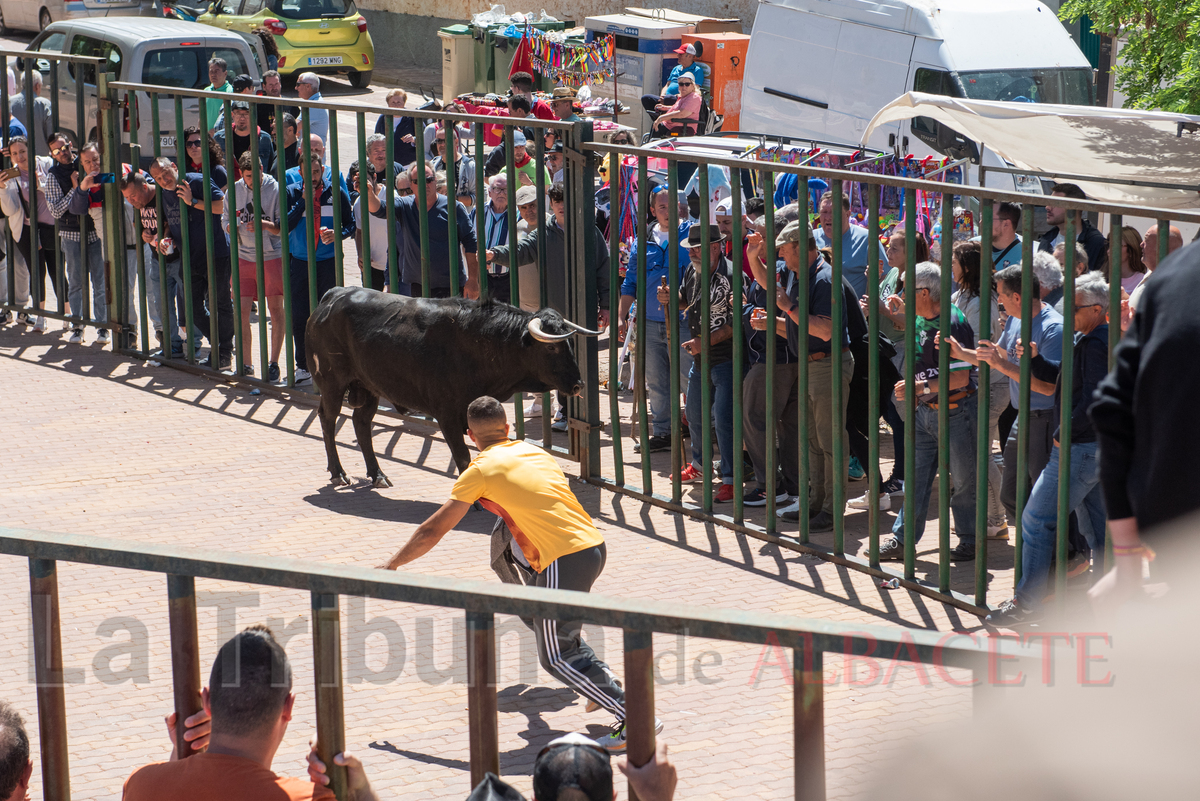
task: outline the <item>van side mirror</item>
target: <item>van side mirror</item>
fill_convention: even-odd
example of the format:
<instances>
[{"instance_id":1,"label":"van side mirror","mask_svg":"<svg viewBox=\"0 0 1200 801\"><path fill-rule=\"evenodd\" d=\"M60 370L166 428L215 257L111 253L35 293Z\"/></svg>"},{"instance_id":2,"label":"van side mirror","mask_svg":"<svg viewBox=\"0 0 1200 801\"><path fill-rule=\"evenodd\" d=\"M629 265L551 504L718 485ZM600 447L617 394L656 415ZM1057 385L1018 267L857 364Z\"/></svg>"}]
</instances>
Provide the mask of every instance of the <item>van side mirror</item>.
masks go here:
<instances>
[{"instance_id":1,"label":"van side mirror","mask_svg":"<svg viewBox=\"0 0 1200 801\"><path fill-rule=\"evenodd\" d=\"M969 157L973 163L979 163L980 157L977 144L972 140L966 138L946 125L939 123L934 123L937 125L936 132L936 139L937 149L956 161Z\"/></svg>"}]
</instances>

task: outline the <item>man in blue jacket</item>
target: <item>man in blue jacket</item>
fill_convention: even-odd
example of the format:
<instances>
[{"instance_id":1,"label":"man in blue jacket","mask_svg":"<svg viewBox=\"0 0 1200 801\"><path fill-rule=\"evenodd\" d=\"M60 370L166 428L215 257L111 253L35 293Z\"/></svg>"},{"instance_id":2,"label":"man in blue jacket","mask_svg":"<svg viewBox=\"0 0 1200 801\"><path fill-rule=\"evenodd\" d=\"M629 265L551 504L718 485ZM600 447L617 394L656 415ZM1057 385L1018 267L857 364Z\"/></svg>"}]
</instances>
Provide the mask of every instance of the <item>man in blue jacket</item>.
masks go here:
<instances>
[{"instance_id":1,"label":"man in blue jacket","mask_svg":"<svg viewBox=\"0 0 1200 801\"><path fill-rule=\"evenodd\" d=\"M669 210L672 199L664 186L659 188L651 195L651 208L657 222L649 229L646 243L635 242L622 286L618 322L618 338L624 341L630 309L637 295L637 253L644 247L646 259L646 308L638 311L646 317L646 385L653 422L648 445L650 452L669 450L671 417L670 378L670 361L664 308L657 299L657 288L668 278L670 229ZM690 262L687 240L690 223L683 220L677 231L677 266L679 281ZM681 375L686 380L691 364L690 357L681 349ZM634 452L640 452L640 443L636 443Z\"/></svg>"},{"instance_id":2,"label":"man in blue jacket","mask_svg":"<svg viewBox=\"0 0 1200 801\"><path fill-rule=\"evenodd\" d=\"M1079 280L1075 288L1074 342L1072 406L1069 452L1069 510L1077 513L1080 529L1094 554L1103 553L1106 517L1100 484L1099 449L1096 430L1088 414L1097 388L1108 372L1108 329L1109 287L1099 275L1089 274ZM1034 485L1022 517L1022 573L1014 598L1005 602L985 619L989 625L1005 628L1038 622L1043 616L1042 608L1055 547L1059 509L1059 466L1061 433L1056 426L1050 460ZM1055 420L1061 420L1063 378L1061 364L1038 353L1036 342L1031 342L1031 373L1039 380L1055 383Z\"/></svg>"},{"instance_id":3,"label":"man in blue jacket","mask_svg":"<svg viewBox=\"0 0 1200 801\"><path fill-rule=\"evenodd\" d=\"M335 241L352 236L355 226L350 200L346 188L327 180L322 158L315 151L311 156L309 175L312 183L313 207L308 206L304 183L289 184L286 189L288 216L287 222L290 262L288 266L291 292L292 332L296 362L295 383L299 384L311 381L311 375L307 368L304 340L305 330L310 313L308 254L308 226L314 226L316 295L318 302L325 293L336 285L335 258ZM341 203L341 230L334 230L333 203Z\"/></svg>"}]
</instances>

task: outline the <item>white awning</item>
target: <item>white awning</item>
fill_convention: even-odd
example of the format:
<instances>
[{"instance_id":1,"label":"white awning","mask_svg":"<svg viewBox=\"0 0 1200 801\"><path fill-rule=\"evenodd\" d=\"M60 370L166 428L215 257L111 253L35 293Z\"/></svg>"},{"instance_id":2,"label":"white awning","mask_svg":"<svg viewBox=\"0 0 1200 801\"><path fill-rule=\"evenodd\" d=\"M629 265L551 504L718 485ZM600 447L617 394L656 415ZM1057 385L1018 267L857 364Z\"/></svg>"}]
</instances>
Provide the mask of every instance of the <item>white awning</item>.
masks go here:
<instances>
[{"instance_id":1,"label":"white awning","mask_svg":"<svg viewBox=\"0 0 1200 801\"><path fill-rule=\"evenodd\" d=\"M912 92L904 95L880 110L867 127L861 141L868 141L877 126L919 116L930 117L983 145L1019 168L1055 174L1092 176L1200 187L1200 141L1190 133L1178 136L1178 122L1200 124L1200 116L1096 107L970 100ZM1200 193L1192 189L1169 189L1063 178L1064 182L1077 183L1091 199L1114 203L1180 209L1200 209Z\"/></svg>"}]
</instances>

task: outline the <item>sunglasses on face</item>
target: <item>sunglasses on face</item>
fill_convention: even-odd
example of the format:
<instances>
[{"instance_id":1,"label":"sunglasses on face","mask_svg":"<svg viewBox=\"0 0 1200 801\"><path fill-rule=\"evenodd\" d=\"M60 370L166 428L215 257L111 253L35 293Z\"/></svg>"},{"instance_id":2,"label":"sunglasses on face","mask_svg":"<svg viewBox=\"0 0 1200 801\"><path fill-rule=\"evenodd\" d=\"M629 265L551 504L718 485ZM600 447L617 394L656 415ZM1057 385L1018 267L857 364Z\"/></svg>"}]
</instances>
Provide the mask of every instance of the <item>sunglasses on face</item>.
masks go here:
<instances>
[{"instance_id":1,"label":"sunglasses on face","mask_svg":"<svg viewBox=\"0 0 1200 801\"><path fill-rule=\"evenodd\" d=\"M186 142L186 146L188 149L195 148L199 148L201 144L201 140L191 140Z\"/></svg>"},{"instance_id":2,"label":"sunglasses on face","mask_svg":"<svg viewBox=\"0 0 1200 801\"><path fill-rule=\"evenodd\" d=\"M414 194L412 189L406 188L401 189L396 190L397 195L402 196L410 196Z\"/></svg>"},{"instance_id":3,"label":"sunglasses on face","mask_svg":"<svg viewBox=\"0 0 1200 801\"><path fill-rule=\"evenodd\" d=\"M437 177L433 176L427 176L426 179L426 184L430 184L435 183Z\"/></svg>"},{"instance_id":4,"label":"sunglasses on face","mask_svg":"<svg viewBox=\"0 0 1200 801\"><path fill-rule=\"evenodd\" d=\"M58 155L65 152L70 153L72 148L68 145L64 145L57 148L51 148L51 155Z\"/></svg>"}]
</instances>

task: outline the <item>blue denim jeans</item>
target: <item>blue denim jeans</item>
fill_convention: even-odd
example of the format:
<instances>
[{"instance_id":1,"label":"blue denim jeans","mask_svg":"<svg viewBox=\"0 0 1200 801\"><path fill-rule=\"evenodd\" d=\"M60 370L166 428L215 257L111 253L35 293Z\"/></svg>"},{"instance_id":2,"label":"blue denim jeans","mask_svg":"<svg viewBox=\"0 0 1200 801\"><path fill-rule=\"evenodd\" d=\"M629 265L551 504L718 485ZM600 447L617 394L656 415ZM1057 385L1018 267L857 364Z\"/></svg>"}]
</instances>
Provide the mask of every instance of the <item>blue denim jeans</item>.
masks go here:
<instances>
[{"instance_id":1,"label":"blue denim jeans","mask_svg":"<svg viewBox=\"0 0 1200 801\"><path fill-rule=\"evenodd\" d=\"M87 270L92 292L91 319L102 325L107 322L107 306L105 268L101 244L98 239L86 245ZM83 317L83 265L81 259L81 242L64 239L62 245L68 282L68 299L73 315Z\"/></svg>"},{"instance_id":2,"label":"blue denim jeans","mask_svg":"<svg viewBox=\"0 0 1200 801\"><path fill-rule=\"evenodd\" d=\"M731 360L711 366L711 382L713 387L711 417L721 455L720 469L723 483L732 483L733 473L733 367ZM693 361L688 378L686 410L691 441L692 466L703 472L704 466L702 460L705 433L702 429L702 388L701 365L698 359Z\"/></svg>"},{"instance_id":3,"label":"blue denim jeans","mask_svg":"<svg viewBox=\"0 0 1200 801\"><path fill-rule=\"evenodd\" d=\"M669 436L671 432L671 404L675 401L671 397L670 351L667 342L667 327L665 322L646 320L646 380L650 414L652 419L651 434L655 436ZM680 365L681 385L686 385L690 371L692 360L690 355L680 347ZM681 335L686 335L686 330L681 323Z\"/></svg>"},{"instance_id":4,"label":"blue denim jeans","mask_svg":"<svg viewBox=\"0 0 1200 801\"><path fill-rule=\"evenodd\" d=\"M181 260L166 263L167 299L168 306L165 323L161 305L161 279L157 258L152 262L147 262L147 289L154 302L147 301L151 309L150 315L156 330L165 330L169 333L171 353L177 355L184 353L184 341L180 333L186 317L183 305L184 301ZM203 333L193 323L193 341L195 350L199 350L203 343Z\"/></svg>"},{"instance_id":5,"label":"blue denim jeans","mask_svg":"<svg viewBox=\"0 0 1200 801\"><path fill-rule=\"evenodd\" d=\"M1022 578L1016 589L1017 602L1024 608L1038 608L1045 597L1051 562L1055 551L1059 502L1059 445L1052 448L1049 461L1034 486L1023 510L1022 523ZM1099 464L1098 443L1078 443L1070 445L1069 509L1077 513L1080 531L1094 552L1103 552L1106 518L1099 483Z\"/></svg>"},{"instance_id":6,"label":"blue denim jeans","mask_svg":"<svg viewBox=\"0 0 1200 801\"><path fill-rule=\"evenodd\" d=\"M960 543L974 545L975 537L977 397L973 394L958 402L957 408L949 410L949 466L953 489L949 504ZM915 416L915 476L906 477L906 483L911 480L916 505L915 524L915 541L919 541L924 531L933 484L938 471L938 441L939 431L938 410L925 405L918 405ZM903 507L894 522L893 533L901 543L905 540L904 522L905 515Z\"/></svg>"}]
</instances>

